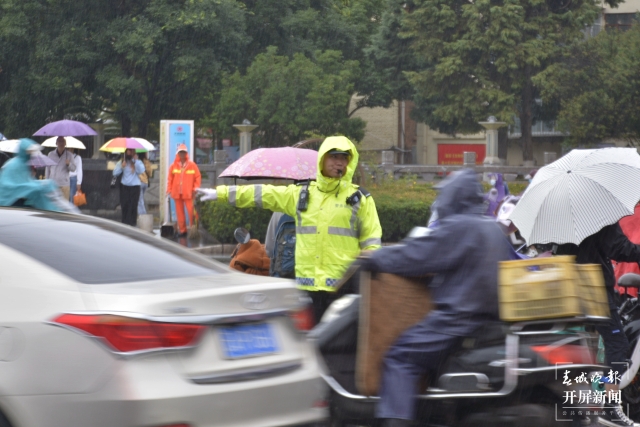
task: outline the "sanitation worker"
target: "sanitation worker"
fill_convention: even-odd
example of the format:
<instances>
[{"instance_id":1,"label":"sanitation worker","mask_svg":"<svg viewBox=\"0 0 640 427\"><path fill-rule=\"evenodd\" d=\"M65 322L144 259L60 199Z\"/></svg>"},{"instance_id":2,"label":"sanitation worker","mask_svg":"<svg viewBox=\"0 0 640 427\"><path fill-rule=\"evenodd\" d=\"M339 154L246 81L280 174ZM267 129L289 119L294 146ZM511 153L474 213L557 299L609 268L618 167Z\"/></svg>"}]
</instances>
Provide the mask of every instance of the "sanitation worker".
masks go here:
<instances>
[{"instance_id":1,"label":"sanitation worker","mask_svg":"<svg viewBox=\"0 0 640 427\"><path fill-rule=\"evenodd\" d=\"M215 200L226 201L236 207L245 208L257 206L292 216L296 222L296 238L295 261L296 281L300 289L307 291L312 300L315 320L317 322L331 302L335 286L351 263L357 258L361 251L378 249L381 245L382 232L374 201L368 192L351 182L358 163L358 153L354 144L344 136L326 137L319 150L316 181L300 185L279 186L265 185L219 186L215 189L197 189L202 195L201 200Z\"/></svg>"},{"instance_id":2,"label":"sanitation worker","mask_svg":"<svg viewBox=\"0 0 640 427\"><path fill-rule=\"evenodd\" d=\"M174 162L169 168L167 188L167 194L173 198L175 203L178 225L178 236L183 237L187 235L187 230L185 212L185 208L189 219L189 225L194 225L194 211L193 200L196 194L196 189L200 187L201 181L201 174L197 165L189 159L187 148L185 144L180 144L177 149L177 154Z\"/></svg>"}]
</instances>

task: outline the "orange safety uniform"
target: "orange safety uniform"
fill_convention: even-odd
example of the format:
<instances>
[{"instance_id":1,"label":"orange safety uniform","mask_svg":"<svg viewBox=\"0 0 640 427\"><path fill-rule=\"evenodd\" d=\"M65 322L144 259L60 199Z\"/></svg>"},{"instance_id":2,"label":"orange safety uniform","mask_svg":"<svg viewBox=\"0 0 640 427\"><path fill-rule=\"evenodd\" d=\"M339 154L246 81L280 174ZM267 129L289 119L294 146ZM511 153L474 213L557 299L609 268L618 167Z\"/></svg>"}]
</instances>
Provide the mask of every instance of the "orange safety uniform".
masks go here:
<instances>
[{"instance_id":1,"label":"orange safety uniform","mask_svg":"<svg viewBox=\"0 0 640 427\"><path fill-rule=\"evenodd\" d=\"M185 207L189 216L189 225L194 224L194 212L193 201L195 189L201 187L201 174L196 163L190 160L187 153L187 158L184 164L181 162L178 153L169 170L167 188L175 202L179 232L186 233L187 229L185 217ZM178 146L178 151L182 148Z\"/></svg>"}]
</instances>

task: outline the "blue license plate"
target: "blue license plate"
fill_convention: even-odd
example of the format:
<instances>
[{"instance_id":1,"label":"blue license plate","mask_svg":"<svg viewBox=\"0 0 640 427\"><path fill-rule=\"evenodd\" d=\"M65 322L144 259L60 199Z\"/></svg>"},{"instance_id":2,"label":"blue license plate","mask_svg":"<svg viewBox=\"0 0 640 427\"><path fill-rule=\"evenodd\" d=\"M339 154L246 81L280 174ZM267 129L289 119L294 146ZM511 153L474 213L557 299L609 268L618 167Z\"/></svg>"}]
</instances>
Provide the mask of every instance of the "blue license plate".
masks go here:
<instances>
[{"instance_id":1,"label":"blue license plate","mask_svg":"<svg viewBox=\"0 0 640 427\"><path fill-rule=\"evenodd\" d=\"M237 358L267 354L274 353L278 351L277 343L270 324L256 324L225 327L220 327L221 339L226 357L231 358Z\"/></svg>"}]
</instances>

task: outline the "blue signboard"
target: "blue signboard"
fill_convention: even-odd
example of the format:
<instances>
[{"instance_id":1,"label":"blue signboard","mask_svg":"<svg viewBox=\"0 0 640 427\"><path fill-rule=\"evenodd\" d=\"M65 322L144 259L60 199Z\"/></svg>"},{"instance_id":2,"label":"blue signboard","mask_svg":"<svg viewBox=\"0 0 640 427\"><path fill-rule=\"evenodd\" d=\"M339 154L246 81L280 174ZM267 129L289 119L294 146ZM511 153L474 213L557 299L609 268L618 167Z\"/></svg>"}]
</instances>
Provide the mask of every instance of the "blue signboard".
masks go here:
<instances>
[{"instance_id":1,"label":"blue signboard","mask_svg":"<svg viewBox=\"0 0 640 427\"><path fill-rule=\"evenodd\" d=\"M164 129L166 133L166 140L165 144L161 144L161 149L166 150L165 165L167 173L171 173L170 168L176 157L178 145L186 144L189 155L192 160L194 159L193 128L193 121L162 121L161 126L166 126ZM171 212L171 218L174 222L177 220L175 204L171 198L169 201L169 208ZM165 180L167 175L163 174ZM188 221L188 214L187 217L187 223Z\"/></svg>"}]
</instances>

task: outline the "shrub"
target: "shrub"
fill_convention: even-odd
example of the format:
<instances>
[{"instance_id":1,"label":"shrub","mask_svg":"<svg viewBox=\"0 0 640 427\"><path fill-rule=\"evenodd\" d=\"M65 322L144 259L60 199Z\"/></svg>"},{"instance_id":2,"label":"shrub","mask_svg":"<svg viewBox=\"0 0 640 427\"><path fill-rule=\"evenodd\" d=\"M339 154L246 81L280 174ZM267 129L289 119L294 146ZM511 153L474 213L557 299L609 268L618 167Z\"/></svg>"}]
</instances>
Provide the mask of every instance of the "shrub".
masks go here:
<instances>
[{"instance_id":1,"label":"shrub","mask_svg":"<svg viewBox=\"0 0 640 427\"><path fill-rule=\"evenodd\" d=\"M200 209L201 215L201 220L203 225L211 235L221 243L235 243L235 239L233 233L236 228L243 227L250 231L252 238L255 238L263 242L272 212L264 209L258 208L239 209L232 206L227 203L219 202L212 203L203 203Z\"/></svg>"},{"instance_id":2,"label":"shrub","mask_svg":"<svg viewBox=\"0 0 640 427\"><path fill-rule=\"evenodd\" d=\"M382 242L396 242L404 238L414 226L426 226L430 213L430 207L436 196L436 192L430 184L418 183L409 176L405 179L387 181L380 185L374 185L368 189L374 198L383 233Z\"/></svg>"},{"instance_id":3,"label":"shrub","mask_svg":"<svg viewBox=\"0 0 640 427\"><path fill-rule=\"evenodd\" d=\"M430 213L430 207L437 195L431 184L420 183L408 177L403 179L388 181L380 185L373 185L368 188L374 198L383 233L382 242L397 242L406 236L414 226L426 226ZM200 210L203 224L212 236L222 243L235 243L233 232L238 227L247 228L253 236L263 242L272 212L261 208L240 209L233 207L227 203L204 203ZM527 183L512 182L508 183L511 194L520 194L526 188Z\"/></svg>"}]
</instances>

